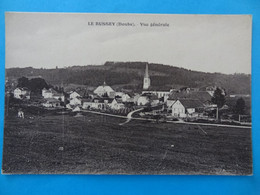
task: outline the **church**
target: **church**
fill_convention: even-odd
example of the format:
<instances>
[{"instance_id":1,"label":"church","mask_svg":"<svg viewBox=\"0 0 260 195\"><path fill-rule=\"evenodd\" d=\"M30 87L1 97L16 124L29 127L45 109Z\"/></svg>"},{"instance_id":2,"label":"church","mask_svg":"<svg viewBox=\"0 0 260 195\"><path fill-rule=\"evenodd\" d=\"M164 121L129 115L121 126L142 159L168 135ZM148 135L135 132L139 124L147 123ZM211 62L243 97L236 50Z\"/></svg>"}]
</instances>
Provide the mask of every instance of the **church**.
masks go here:
<instances>
[{"instance_id":1,"label":"church","mask_svg":"<svg viewBox=\"0 0 260 195\"><path fill-rule=\"evenodd\" d=\"M149 90L151 87L151 80L149 75L148 64L148 62L146 65L144 77L143 82L143 89L142 94L148 94L148 93L156 95L158 98L162 98L167 99L169 97L170 93L170 91L157 91Z\"/></svg>"}]
</instances>

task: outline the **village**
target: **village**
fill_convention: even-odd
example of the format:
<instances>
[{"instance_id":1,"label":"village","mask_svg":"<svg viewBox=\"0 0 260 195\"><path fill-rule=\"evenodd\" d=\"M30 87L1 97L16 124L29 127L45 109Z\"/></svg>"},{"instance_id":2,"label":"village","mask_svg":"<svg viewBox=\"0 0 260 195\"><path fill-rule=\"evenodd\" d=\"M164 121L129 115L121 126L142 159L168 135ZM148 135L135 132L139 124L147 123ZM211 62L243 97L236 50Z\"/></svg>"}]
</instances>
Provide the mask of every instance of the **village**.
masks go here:
<instances>
[{"instance_id":1,"label":"village","mask_svg":"<svg viewBox=\"0 0 260 195\"><path fill-rule=\"evenodd\" d=\"M168 91L151 90L151 80L149 74L149 68L147 63L143 80L143 89L141 93L137 93L133 91L116 91L105 82L101 85L91 92L77 89L66 92L57 90L53 88L43 88L41 91L41 96L37 98L31 98L31 92L25 87L18 87L9 93L22 104L32 105L41 107L47 110L57 110L62 109L72 113L79 113L87 111L93 111L125 116L138 110L136 117L147 118L162 119L161 121L173 120L180 121L216 122L228 123L228 122L232 123L236 122L237 124L242 122L247 123L251 122L250 116L244 114L245 102L242 102L241 112L234 113L234 107L236 107L239 102L234 103L234 100L240 101L244 101L243 98L249 98L245 95L235 95L230 94L227 99L219 103L219 100L213 101L215 93L223 98L227 97L225 90L220 87L214 86L208 86L202 89L185 87L178 89L171 89ZM233 99L233 105L227 103ZM19 117L23 109L19 109Z\"/></svg>"}]
</instances>

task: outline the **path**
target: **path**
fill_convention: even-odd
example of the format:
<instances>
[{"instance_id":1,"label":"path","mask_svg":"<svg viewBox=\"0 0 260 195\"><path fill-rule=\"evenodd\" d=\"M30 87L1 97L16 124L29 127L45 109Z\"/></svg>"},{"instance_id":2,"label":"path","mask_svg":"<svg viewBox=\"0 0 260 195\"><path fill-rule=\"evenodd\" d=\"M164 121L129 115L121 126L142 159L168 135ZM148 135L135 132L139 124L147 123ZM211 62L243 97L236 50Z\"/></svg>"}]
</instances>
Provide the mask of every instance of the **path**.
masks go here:
<instances>
[{"instance_id":1,"label":"path","mask_svg":"<svg viewBox=\"0 0 260 195\"><path fill-rule=\"evenodd\" d=\"M222 127L239 128L250 129L253 127L249 126L245 126L231 125L220 124L202 123L189 122L179 121L165 121L168 123L184 124L193 125L210 126ZM156 120L156 119L138 118L133 118L131 114L131 117L129 121L128 116L131 113L131 112L130 112L127 116L123 116L111 114L98 112L94 111L83 110L82 112L87 112L101 115L105 115L120 118L124 118L128 120L125 122L120 124L126 124L127 121L129 122L131 120L138 120L147 121L151 121L155 122ZM136 112L140 110L138 109L133 111L132 112L134 112L134 111Z\"/></svg>"},{"instance_id":2,"label":"path","mask_svg":"<svg viewBox=\"0 0 260 195\"><path fill-rule=\"evenodd\" d=\"M128 113L127 118L127 119L124 123L120 123L119 125L123 125L131 121L132 117L132 115L136 112L143 110L143 108L139 108L141 109L134 110Z\"/></svg>"}]
</instances>

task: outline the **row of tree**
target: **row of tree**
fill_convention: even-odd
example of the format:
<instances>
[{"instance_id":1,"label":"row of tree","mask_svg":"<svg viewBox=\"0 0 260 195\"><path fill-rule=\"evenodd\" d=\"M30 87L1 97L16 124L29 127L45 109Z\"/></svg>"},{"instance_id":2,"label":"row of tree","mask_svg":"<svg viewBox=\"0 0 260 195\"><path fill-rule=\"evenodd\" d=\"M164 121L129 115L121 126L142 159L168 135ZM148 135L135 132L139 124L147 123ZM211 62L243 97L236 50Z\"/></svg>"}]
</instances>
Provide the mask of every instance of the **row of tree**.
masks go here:
<instances>
[{"instance_id":1,"label":"row of tree","mask_svg":"<svg viewBox=\"0 0 260 195\"><path fill-rule=\"evenodd\" d=\"M212 103L216 104L218 108L222 108L225 105L226 101L226 95L225 90L222 89L218 87L214 92L212 99L211 98ZM245 106L246 108L245 100L241 97L239 98L238 98L234 107L233 110L236 114L241 114L239 115L245 114Z\"/></svg>"}]
</instances>

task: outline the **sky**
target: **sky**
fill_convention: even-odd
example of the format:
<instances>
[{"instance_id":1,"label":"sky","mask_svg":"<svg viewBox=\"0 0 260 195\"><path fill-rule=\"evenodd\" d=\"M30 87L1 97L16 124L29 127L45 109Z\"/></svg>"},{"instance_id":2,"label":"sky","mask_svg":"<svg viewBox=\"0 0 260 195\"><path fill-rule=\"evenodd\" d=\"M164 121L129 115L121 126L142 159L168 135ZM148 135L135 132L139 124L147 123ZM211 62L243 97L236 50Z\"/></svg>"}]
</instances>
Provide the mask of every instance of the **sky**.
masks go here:
<instances>
[{"instance_id":1,"label":"sky","mask_svg":"<svg viewBox=\"0 0 260 195\"><path fill-rule=\"evenodd\" d=\"M33 13L23 13L9 12L5 14L6 46L6 68L17 67L54 68L57 66L60 68L76 65L102 65L107 61L142 61L152 63L157 63L174 66L181 67L188 69L206 72L219 72L228 74L239 73L251 74L251 47L252 17L249 15L175 15L109 14ZM166 26L150 26L151 23L162 24L166 24ZM133 26L116 26L120 23L135 25ZM109 25L103 26L97 25L98 21ZM141 23L147 23L149 26L142 26Z\"/></svg>"}]
</instances>

